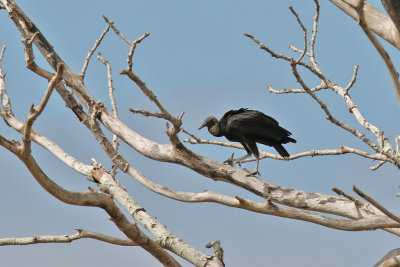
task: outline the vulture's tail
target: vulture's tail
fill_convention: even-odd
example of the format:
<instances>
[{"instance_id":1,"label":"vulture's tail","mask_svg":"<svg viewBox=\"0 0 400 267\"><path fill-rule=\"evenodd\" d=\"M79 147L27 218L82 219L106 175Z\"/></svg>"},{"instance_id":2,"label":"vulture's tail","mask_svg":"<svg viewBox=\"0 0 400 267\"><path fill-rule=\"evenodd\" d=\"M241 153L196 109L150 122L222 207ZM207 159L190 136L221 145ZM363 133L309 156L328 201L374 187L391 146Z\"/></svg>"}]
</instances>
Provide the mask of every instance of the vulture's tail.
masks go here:
<instances>
[{"instance_id":1,"label":"vulture's tail","mask_svg":"<svg viewBox=\"0 0 400 267\"><path fill-rule=\"evenodd\" d=\"M286 150L282 145L283 144L274 144L273 146L279 154L283 157L288 157L290 156L288 152Z\"/></svg>"}]
</instances>

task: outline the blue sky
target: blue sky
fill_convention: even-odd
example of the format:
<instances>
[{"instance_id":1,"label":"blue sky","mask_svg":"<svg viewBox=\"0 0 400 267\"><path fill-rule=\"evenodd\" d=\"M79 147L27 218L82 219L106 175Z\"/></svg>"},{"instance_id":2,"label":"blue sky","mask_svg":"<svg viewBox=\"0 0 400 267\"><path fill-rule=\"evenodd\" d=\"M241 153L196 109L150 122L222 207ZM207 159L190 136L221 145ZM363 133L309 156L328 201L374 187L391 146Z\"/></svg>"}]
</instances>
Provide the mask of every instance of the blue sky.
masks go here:
<instances>
[{"instance_id":1,"label":"blue sky","mask_svg":"<svg viewBox=\"0 0 400 267\"><path fill-rule=\"evenodd\" d=\"M285 145L291 155L311 149L339 148L341 144L370 151L363 143L328 122L319 106L307 95L275 95L268 92L267 83L278 89L298 87L287 64L270 57L242 34L248 31L277 52L294 55L287 45L303 46L302 33L288 7L292 5L310 30L315 7L312 1L137 1L75 1L16 1L53 45L58 53L73 70L80 72L87 53L106 26L102 14L115 21L116 26L130 39L136 39L146 32L152 34L136 48L133 68L170 112L176 115L185 110L183 127L202 138L216 139L205 130L198 132L197 128L208 115L221 116L228 110L243 107L260 110L276 119L293 134L298 143ZM118 178L136 200L171 231L202 251L211 254L203 245L219 238L225 251L226 266L371 266L388 251L398 247L398 238L382 231L348 232L334 230L304 222L263 215L207 203L197 204L180 203L155 194L128 177L121 174ZM389 76L379 56L356 23L327 1L322 1L316 51L319 64L326 75L340 85L346 85L351 78L354 65L360 65L357 83L350 92L365 117L384 131L391 140L400 130L398 123L399 109ZM0 237L21 237L37 235L60 235L73 232L77 227L123 237L101 209L69 206L53 198L38 185L19 161L5 149L0 148L0 164L2 184L0 188ZM350 194L353 183L396 213L400 212L396 195L399 190L397 169L387 163L374 173L368 169L377 163L354 155L307 158L284 162L269 159L260 161L261 178L273 184L315 192L331 193L331 187L336 186ZM81 240L68 244L47 244L0 248L0 266L102 266L116 265L153 266L158 263L142 249L115 246L92 240ZM164 121L130 114L128 108L156 109L126 77L118 74L125 66L129 47L110 31L99 50L112 65L116 99L122 120L140 134L162 143L167 143ZM20 35L3 9L0 13L0 45L6 43L7 49L3 62L7 87L16 116L24 120L31 104L39 102L48 83L26 69ZM109 168L110 162L86 129L65 106L58 95L53 94L45 111L33 126L79 160L89 164L91 156ZM197 192L205 189L262 201L244 190L205 178L183 167L151 161L121 144L121 151L137 169L156 182L175 189ZM70 190L83 191L92 185L85 178L66 167L42 148L34 145L33 152L46 173L61 185ZM105 66L93 57L90 63L85 82L93 94L109 106ZM361 129L340 99L328 91L320 94L337 118ZM234 150L208 145L188 145L192 150L216 160L224 161ZM0 133L9 138L22 138L1 122ZM394 62L399 62L398 51L385 44ZM37 52L37 64L50 69ZM310 86L319 82L304 72ZM381 9L380 1L368 1ZM254 163L249 163L246 167L252 169ZM245 152L235 151L238 156Z\"/></svg>"}]
</instances>

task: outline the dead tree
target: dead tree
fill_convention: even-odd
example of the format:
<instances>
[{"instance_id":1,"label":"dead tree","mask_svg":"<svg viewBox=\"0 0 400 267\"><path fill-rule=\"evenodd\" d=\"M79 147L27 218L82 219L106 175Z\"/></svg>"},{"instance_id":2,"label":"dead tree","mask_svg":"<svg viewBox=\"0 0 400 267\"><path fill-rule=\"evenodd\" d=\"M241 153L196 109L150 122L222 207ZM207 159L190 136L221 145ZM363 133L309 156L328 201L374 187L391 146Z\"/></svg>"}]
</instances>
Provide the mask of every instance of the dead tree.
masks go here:
<instances>
[{"instance_id":1,"label":"dead tree","mask_svg":"<svg viewBox=\"0 0 400 267\"><path fill-rule=\"evenodd\" d=\"M140 246L165 266L181 266L166 250L196 266L223 266L223 254L219 240L206 245L215 249L213 255L206 255L180 238L145 210L116 179L117 170L126 173L153 192L178 201L189 202L209 202L259 213L305 221L335 229L349 231L360 231L381 229L400 237L400 219L354 185L354 191L359 199L335 187L333 191L338 195L317 193L275 185L255 176L249 177L246 171L202 156L187 147L184 143L199 144L211 144L242 149L240 145L210 140L202 140L183 128L183 112L177 116L170 113L132 68L135 49L150 33L146 33L133 41L120 32L114 22L105 17L105 29L88 54L80 73L75 73L56 52L50 42L13 0L1 0L2 5L20 33L24 47L27 66L32 72L48 81L47 89L40 104L32 107L25 121L15 117L10 101L19 101L8 98L4 72L1 62L5 52L4 45L0 57L0 88L1 104L0 115L8 126L21 133L21 141L11 140L0 134L0 145L19 158L39 184L54 197L69 205L92 206L103 209L110 217L113 223L126 235L127 239L120 239L80 229L76 234L65 236L38 236L27 238L0 238L0 244L5 245L70 242L82 238L91 238L119 245ZM330 122L366 144L372 152L346 146L335 149L313 150L296 154L287 158L261 151L261 157L282 160L294 160L302 157L351 154L379 161L372 169L377 169L384 164L392 164L400 168L398 137L391 138L385 135L382 129L368 121L351 96L350 90L356 82L358 67L354 68L353 77L344 88L328 78L318 65L315 54L320 4L315 0L315 15L310 35L294 9L290 8L303 33L304 44L301 48L290 46L299 56L295 58L275 52L250 33L244 34L268 54L289 64L292 73L300 87L278 90L269 85L269 91L278 94L304 93L308 95L319 105ZM112 29L130 48L127 58L127 66L120 73L130 79L157 108L157 112L133 108L132 112L165 120L169 144L160 144L139 134L119 119L117 107L114 97L110 63L99 53L98 58L107 68L110 98L112 110L107 109L103 103L94 97L84 82L89 62L105 36ZM51 94L55 91L61 96L67 107L90 132L113 164L112 169L107 170L94 158L90 167L66 152L58 145L34 129L34 121L44 110ZM211 191L195 192L182 192L156 183L144 175L118 151L119 142L123 142L142 155L155 161L168 162L186 167L207 178L231 184L244 189L266 200L258 202L238 196L230 196ZM394 46L400 48L397 13L392 12L391 1L384 1L392 19L378 11L364 1L330 0L355 19L382 56L391 76L400 103L400 89L397 72L388 55L374 35L379 35ZM31 141L38 144L65 164L94 183L92 188L85 192L71 192L56 183L44 173L32 154ZM362 127L362 131L337 119L328 106L318 95L320 91L328 91L340 97ZM36 63L33 50L34 44L56 73L49 72ZM304 69L314 75L320 82L313 86L303 78L298 69ZM126 210L133 218L128 218L118 206ZM113 135L112 140L108 138L105 129ZM183 133L191 137L182 141ZM366 133L372 133L373 139L367 138ZM138 224L149 232L144 234Z\"/></svg>"}]
</instances>

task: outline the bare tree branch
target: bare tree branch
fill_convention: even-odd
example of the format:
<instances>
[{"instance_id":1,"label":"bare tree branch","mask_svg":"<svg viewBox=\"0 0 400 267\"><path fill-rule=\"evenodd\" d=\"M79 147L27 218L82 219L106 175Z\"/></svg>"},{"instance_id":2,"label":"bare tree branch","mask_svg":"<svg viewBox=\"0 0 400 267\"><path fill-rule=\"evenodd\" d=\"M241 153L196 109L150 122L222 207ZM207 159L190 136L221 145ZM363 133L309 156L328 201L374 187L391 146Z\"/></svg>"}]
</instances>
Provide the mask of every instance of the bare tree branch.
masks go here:
<instances>
[{"instance_id":1,"label":"bare tree branch","mask_svg":"<svg viewBox=\"0 0 400 267\"><path fill-rule=\"evenodd\" d=\"M92 49L90 50L89 51L87 56L85 59L84 65L79 75L83 81L83 79L84 79L89 62L91 57L96 50L100 44L104 37L107 33L112 24L112 22L109 22L107 26L105 30L104 30L99 38L100 39L97 39Z\"/></svg>"},{"instance_id":2,"label":"bare tree branch","mask_svg":"<svg viewBox=\"0 0 400 267\"><path fill-rule=\"evenodd\" d=\"M117 238L86 230L77 228L78 233L74 234L69 234L58 236L38 236L19 238L0 238L0 246L13 245L27 245L43 243L69 243L76 240L86 238L94 239L112 244L123 246L138 246L138 244L133 241L129 239L123 239Z\"/></svg>"},{"instance_id":3,"label":"bare tree branch","mask_svg":"<svg viewBox=\"0 0 400 267\"><path fill-rule=\"evenodd\" d=\"M102 56L100 52L98 54L98 59L105 65L106 65L107 70L108 82L109 92L109 96L114 116L118 119L118 111L114 95L114 88L112 82L111 66L109 62ZM117 152L119 145L118 138L114 133L112 143L113 147ZM115 177L117 167L114 165L110 174L114 177Z\"/></svg>"},{"instance_id":4,"label":"bare tree branch","mask_svg":"<svg viewBox=\"0 0 400 267\"><path fill-rule=\"evenodd\" d=\"M288 157L284 158L277 154L269 153L265 151L260 149L260 159L271 158L281 160L292 160L300 158L309 156L313 157L315 156L338 155L350 153L356 154L370 159L384 161L391 161L387 157L379 153L375 154L370 154L364 151L357 149L345 146L341 146L341 149L334 149L312 150L303 152L291 155ZM240 149L244 149L242 145L234 143L230 143L212 140L199 139L194 136L192 137L198 139L184 139L184 143L185 142L192 144L209 144L222 146L227 147ZM255 159L246 159L241 162L250 162L255 161Z\"/></svg>"},{"instance_id":5,"label":"bare tree branch","mask_svg":"<svg viewBox=\"0 0 400 267\"><path fill-rule=\"evenodd\" d=\"M35 108L34 109L33 104L30 109L29 115L28 115L24 130L23 145L22 149L24 154L30 154L31 150L31 129L33 124L37 117L41 114L45 107L51 95L56 84L60 82L62 75L64 67L63 63L59 63L57 67L57 72L55 76L50 80L46 91L40 104Z\"/></svg>"},{"instance_id":6,"label":"bare tree branch","mask_svg":"<svg viewBox=\"0 0 400 267\"><path fill-rule=\"evenodd\" d=\"M296 18L298 23L302 29L304 34L304 47L300 57L296 60L296 64L300 62L303 58L307 51L307 30L301 21L301 20L298 15L295 11L291 5L289 8L290 10Z\"/></svg>"},{"instance_id":7,"label":"bare tree branch","mask_svg":"<svg viewBox=\"0 0 400 267\"><path fill-rule=\"evenodd\" d=\"M400 32L400 4L398 1L394 0L381 0L382 3L385 9L386 10L397 29L398 32Z\"/></svg>"},{"instance_id":8,"label":"bare tree branch","mask_svg":"<svg viewBox=\"0 0 400 267\"><path fill-rule=\"evenodd\" d=\"M395 25L389 17L373 6L366 1L362 11L364 13L365 23L366 27L378 35L398 49L400 49L400 36ZM356 7L359 0L329 0L331 2L355 20L358 21L359 17L357 11L353 8Z\"/></svg>"},{"instance_id":9,"label":"bare tree branch","mask_svg":"<svg viewBox=\"0 0 400 267\"><path fill-rule=\"evenodd\" d=\"M223 261L224 251L220 245L220 240L216 240L216 241L206 244L206 248L210 248L213 247L214 251L214 255L207 264L206 266L208 267L217 266L225 266L224 262ZM216 261L215 263L213 262Z\"/></svg>"},{"instance_id":10,"label":"bare tree branch","mask_svg":"<svg viewBox=\"0 0 400 267\"><path fill-rule=\"evenodd\" d=\"M260 179L253 177L247 177L245 171L208 159L194 153L183 146L179 144L179 154L171 145L165 144L158 144L139 135L113 116L104 108L99 114L102 123L122 140L142 154L155 160L177 163L185 166L207 177L232 183L248 190L259 196L266 198L270 197L273 201L294 207L304 207L305 202L307 209L339 215L347 217L358 216L360 213L351 206L351 202L328 195L313 193L280 187L266 182ZM80 79L76 79L76 75L72 73L70 69L66 68L68 73L62 76L67 84L77 90L77 95L84 105L87 107L89 102L96 102L82 83ZM48 42L41 33L35 38L35 43L39 48L39 50L54 68L54 62L61 61ZM22 36L31 34L28 28L23 25L34 25L22 12L14 12L12 18L20 32ZM322 200L329 198L333 201L327 203ZM312 200L306 196L313 195ZM307 68L314 70L310 65ZM75 115L80 110L75 110ZM335 203L342 203L339 206ZM290 57L285 59L290 61ZM300 64L306 66L301 61ZM38 30L34 27L35 32Z\"/></svg>"},{"instance_id":11,"label":"bare tree branch","mask_svg":"<svg viewBox=\"0 0 400 267\"><path fill-rule=\"evenodd\" d=\"M181 201L188 202L213 202L232 207L244 209L260 213L289 218L303 220L337 229L352 231L366 230L379 228L388 224L381 220L377 220L378 217L367 220L348 220L334 219L309 212L295 209L280 207L273 205L265 205L265 203L259 203L238 197L229 197L218 193L207 191L199 193L192 193L173 190L157 184L151 181L129 165L121 156L113 156L116 152L111 151L109 156L113 159L114 164L118 166L138 181L151 190L162 195ZM115 197L121 195L121 199L130 199L126 205L128 209L132 207L131 214L138 214L133 210L142 210L142 208L135 203L133 206L134 200L129 197L124 190L105 191L111 194ZM112 183L112 187L107 185L97 176L96 181L102 185L103 190L120 187L117 182L108 179L106 183ZM102 142L107 142L104 138ZM358 206L362 206L361 201ZM152 225L156 225L153 220ZM113 147L109 145L104 147ZM349 200L354 201L354 199ZM132 208L137 207L136 209Z\"/></svg>"},{"instance_id":12,"label":"bare tree branch","mask_svg":"<svg viewBox=\"0 0 400 267\"><path fill-rule=\"evenodd\" d=\"M398 222L400 222L400 217L396 216L385 208L371 197L366 194L359 189L355 186L353 186L353 190L360 196L366 200L377 208L390 218L395 221Z\"/></svg>"},{"instance_id":13,"label":"bare tree branch","mask_svg":"<svg viewBox=\"0 0 400 267\"><path fill-rule=\"evenodd\" d=\"M133 41L124 36L106 16L107 27L85 60L84 67L80 75L73 72L56 53L51 45L29 19L12 0L1 0L21 34L24 43L27 65L35 73L49 80L55 75L38 67L34 60L32 46L33 42L54 69L61 63L65 67L61 77L76 94L83 107L76 101L75 96L69 93L63 84L59 83L54 86L67 105L90 131L116 167L125 172L154 192L180 201L191 202L212 202L265 214L306 221L333 228L350 231L381 229L400 235L400 223L391 219L378 207L352 199L349 195L342 193L343 197L328 195L281 187L255 177L248 177L245 171L207 158L197 154L185 147L179 139L178 132L183 131L193 137L188 142L199 143L212 143L220 145L242 148L238 145L199 139L181 128L183 112L177 117L171 115L162 103L140 78L132 70L134 53L137 44L147 37L148 33ZM353 148L342 146L342 149L311 150L291 156L290 160L304 156L333 155L352 153L368 158L381 161L373 168L377 168L385 162L390 162L399 165L398 147L395 153L387 138L380 129L365 120L349 95L349 89L355 84L358 67L355 67L351 81L345 88L338 86L327 78L317 64L314 53L319 13L319 3L315 1L316 9L309 51L307 51L307 31L296 12L290 8L304 32L304 49L300 50L292 46L291 48L302 55L297 59L276 53L250 34L245 34L272 56L288 62L297 81L303 89L287 89L279 92L308 93L321 107L330 121L350 132L370 146L377 154L372 154ZM2 101L3 105L0 114L10 126L20 132L29 131L29 138L41 144L63 161L76 170L86 175L91 174L105 195L90 189L82 198L87 196L99 198L98 204L86 200L83 204L101 207L109 213L118 227L130 238L146 249L161 262L166 265L177 265L174 259L165 255L164 247L199 267L212 263L205 254L195 249L175 235L153 217L149 215L107 171L97 164L93 169L80 162L78 168L70 155L64 160L60 157L63 152L61 148L51 148L52 143L5 111L6 101ZM119 120L114 98L110 65L100 54L99 58L107 67L110 96L113 112L109 111L102 103L93 97L82 81L91 56L98 47L109 27L131 47L127 57L128 67L120 72L128 76L157 107L159 112L153 112L137 109L131 111L147 116L162 118L170 122L172 126L167 125L167 133L170 139L170 144L159 144L140 135ZM265 199L267 202L258 202L237 196L233 197L210 191L195 193L174 190L153 182L128 163L122 155L118 154L115 142L109 141L101 127L101 123L113 134L143 155L155 160L183 165L209 178L230 183L247 190ZM333 117L326 105L316 94L322 89L329 89L342 98L366 132L371 132L376 138L376 143L365 137L364 133L355 129ZM41 173L30 160L31 155L27 153L21 154L21 145L0 136L0 144L19 156L26 164L44 188L63 201L71 201L59 195L58 189L53 192L41 177ZM129 223L125 217L119 218L119 210L115 207L114 198L133 218L147 229L157 238L157 243L142 234L136 225ZM314 87L308 86L299 73L298 67L304 67L321 80L320 84ZM261 156L279 159L284 159L276 155L264 152ZM223 266L222 255L219 259L217 266ZM0 63L0 82L4 80ZM305 58L310 59L310 65L304 62ZM7 95L4 87L2 98ZM143 240L149 243L147 247L143 244ZM216 250L214 256L221 252Z\"/></svg>"},{"instance_id":14,"label":"bare tree branch","mask_svg":"<svg viewBox=\"0 0 400 267\"><path fill-rule=\"evenodd\" d=\"M375 36L368 28L365 21L366 21L364 11L365 0L360 0L355 7L359 17L359 24L371 42L373 44L383 60L390 74L395 91L397 100L400 107L400 85L399 76L395 67L387 52L383 46L378 40Z\"/></svg>"},{"instance_id":15,"label":"bare tree branch","mask_svg":"<svg viewBox=\"0 0 400 267\"><path fill-rule=\"evenodd\" d=\"M389 252L372 267L394 267L399 266L400 262L400 248L396 248L398 249L394 249Z\"/></svg>"},{"instance_id":16,"label":"bare tree branch","mask_svg":"<svg viewBox=\"0 0 400 267\"><path fill-rule=\"evenodd\" d=\"M13 153L23 162L40 185L47 191L62 202L73 205L99 207L103 209L109 214L116 226L132 240L136 242L162 263L167 266L180 266L180 264L173 259L157 242L153 241L144 235L136 225L129 222L110 197L104 194L102 194L90 188L89 191L83 193L67 191L52 181L41 169L37 164L33 157L29 154L22 153L20 149L14 144L12 149L8 149ZM94 177L105 176L108 174L102 169L92 169L91 173ZM0 141L0 145L3 145L2 139Z\"/></svg>"},{"instance_id":17,"label":"bare tree branch","mask_svg":"<svg viewBox=\"0 0 400 267\"><path fill-rule=\"evenodd\" d=\"M305 63L286 56L275 53L274 51L268 48L253 36L249 34L245 34L260 46L264 50L274 57L285 60L289 62L294 76L305 92L309 94L320 106L326 114L326 118L333 123L351 133L360 139L372 148L376 152L384 155L391 162L400 167L400 161L399 157L393 154L393 149L387 138L383 134L377 127L366 120L357 107L348 93L350 88L354 83L356 78L357 66L355 69L351 81L347 87L343 88L326 78L320 69L315 59L314 47L318 21L319 7L317 0L316 3L316 15L314 19L314 23L309 57L312 64L311 67ZM303 80L300 75L297 68L298 65L307 68L318 77L321 79L321 87L326 86L340 96L345 102L359 123L366 129L375 135L379 145L376 144L366 137L365 134L355 129L333 117L327 106L316 94L317 90L316 89L312 90ZM306 32L304 32L304 36L306 39ZM290 92L290 90L285 90L285 92Z\"/></svg>"},{"instance_id":18,"label":"bare tree branch","mask_svg":"<svg viewBox=\"0 0 400 267\"><path fill-rule=\"evenodd\" d=\"M3 73L2 65L2 61L5 53L6 47L6 45L3 45L0 55L0 95L2 107L6 113L12 113L11 108L12 110L10 100L7 93L6 89L5 80L5 73Z\"/></svg>"}]
</instances>

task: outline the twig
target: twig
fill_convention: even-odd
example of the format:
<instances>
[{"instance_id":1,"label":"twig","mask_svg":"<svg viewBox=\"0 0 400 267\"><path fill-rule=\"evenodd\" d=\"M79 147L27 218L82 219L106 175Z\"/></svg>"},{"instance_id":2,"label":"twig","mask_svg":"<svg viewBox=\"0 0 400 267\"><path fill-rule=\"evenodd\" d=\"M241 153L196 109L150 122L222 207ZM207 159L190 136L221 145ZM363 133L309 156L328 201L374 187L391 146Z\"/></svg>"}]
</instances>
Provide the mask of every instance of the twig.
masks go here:
<instances>
[{"instance_id":1,"label":"twig","mask_svg":"<svg viewBox=\"0 0 400 267\"><path fill-rule=\"evenodd\" d=\"M299 49L293 45L289 45L287 46L295 52L297 52L301 54L304 53L304 50ZM309 57L311 54L307 52L304 54Z\"/></svg>"},{"instance_id":2,"label":"twig","mask_svg":"<svg viewBox=\"0 0 400 267\"><path fill-rule=\"evenodd\" d=\"M128 60L127 58L128 66L128 67L126 71L132 71L132 64L133 66L132 60L135 49L137 44L138 44L143 40L151 34L148 32L147 32L142 36L134 41L131 41L116 28L113 22L109 20L106 16L103 15L104 20L108 23L117 35L127 43L130 45L130 50L128 54Z\"/></svg>"},{"instance_id":3,"label":"twig","mask_svg":"<svg viewBox=\"0 0 400 267\"><path fill-rule=\"evenodd\" d=\"M126 43L131 44L130 40L129 40L115 27L114 22L110 20L104 15L103 14L103 19L105 20L107 24L111 26L111 27L117 35L121 37L121 39L123 39Z\"/></svg>"},{"instance_id":4,"label":"twig","mask_svg":"<svg viewBox=\"0 0 400 267\"><path fill-rule=\"evenodd\" d=\"M130 112L140 114L147 117L151 117L162 118L166 119L166 118L165 114L159 113L155 113L145 110L136 109L130 108L129 111L132 111Z\"/></svg>"},{"instance_id":5,"label":"twig","mask_svg":"<svg viewBox=\"0 0 400 267\"><path fill-rule=\"evenodd\" d=\"M96 40L94 46L90 49L86 58L85 57L84 65L79 75L83 81L83 79L84 79L89 62L91 57L100 44L106 34L109 30L113 22L111 22L113 21L109 22L106 28L102 33L100 37Z\"/></svg>"},{"instance_id":6,"label":"twig","mask_svg":"<svg viewBox=\"0 0 400 267\"><path fill-rule=\"evenodd\" d=\"M8 113L10 113L12 116L12 112L11 103L6 90L5 79L5 73L3 73L2 65L2 61L5 53L6 47L6 46L4 43L0 54L0 95L2 108Z\"/></svg>"},{"instance_id":7,"label":"twig","mask_svg":"<svg viewBox=\"0 0 400 267\"><path fill-rule=\"evenodd\" d=\"M289 88L282 90L277 90L273 88L272 87L271 85L267 85L270 93L271 92L277 94L295 93L308 93L303 89L295 89ZM316 92L324 89L328 89L329 88L326 84L322 82L321 84L315 87L311 88L310 89L311 92Z\"/></svg>"},{"instance_id":8,"label":"twig","mask_svg":"<svg viewBox=\"0 0 400 267\"><path fill-rule=\"evenodd\" d=\"M144 34L143 35L143 36L139 38L132 42L131 41L131 46L130 50L128 54L128 61L127 59L128 65L128 69L132 71L132 67L133 63L132 60L135 49L137 44L138 44L143 40L151 34L148 32Z\"/></svg>"},{"instance_id":9,"label":"twig","mask_svg":"<svg viewBox=\"0 0 400 267\"><path fill-rule=\"evenodd\" d=\"M310 96L319 104L321 108L325 113L328 120L334 124L353 134L364 142L377 152L381 153L397 162L399 160L392 157L387 153L386 153L377 145L365 136L365 134L336 119L337 118L333 117L326 104L313 92L310 89L305 83L301 77L297 69L297 64L292 60L291 65L292 71L297 81ZM334 89L337 94L342 96L349 108L355 116L361 125L378 136L379 132L376 127L365 120L360 112L348 94L345 95L344 89L336 85L329 81L329 87ZM328 81L325 77L324 81Z\"/></svg>"},{"instance_id":10,"label":"twig","mask_svg":"<svg viewBox=\"0 0 400 267\"><path fill-rule=\"evenodd\" d=\"M380 161L379 163L374 166L371 166L370 169L374 171L378 169L380 167L385 163L387 162L385 161Z\"/></svg>"},{"instance_id":11,"label":"twig","mask_svg":"<svg viewBox=\"0 0 400 267\"><path fill-rule=\"evenodd\" d=\"M111 69L111 64L102 56L100 52L98 52L98 60L99 60L106 66L107 70L108 81L109 95L113 113L116 119L117 117L118 119L118 111L115 100L114 94L114 90L112 78ZM117 135L113 133L113 137L112 144L115 150L118 151L119 144ZM111 175L115 178L117 168L114 164L111 171Z\"/></svg>"},{"instance_id":12,"label":"twig","mask_svg":"<svg viewBox=\"0 0 400 267\"><path fill-rule=\"evenodd\" d=\"M353 73L353 75L348 85L344 88L345 94L346 95L348 95L348 92L353 85L355 84L357 76L359 66L357 64L354 68Z\"/></svg>"},{"instance_id":13,"label":"twig","mask_svg":"<svg viewBox=\"0 0 400 267\"><path fill-rule=\"evenodd\" d=\"M303 30L304 40L304 45L303 52L302 52L300 57L295 61L295 64L298 64L302 59L306 53L307 51L307 29L306 29L301 21L301 20L298 15L295 11L292 6L289 6L290 11L293 13L296 18L298 23L302 29Z\"/></svg>"},{"instance_id":14,"label":"twig","mask_svg":"<svg viewBox=\"0 0 400 267\"><path fill-rule=\"evenodd\" d=\"M6 46L4 43L0 54L0 65L1 67L1 62L2 62L6 47Z\"/></svg>"},{"instance_id":15,"label":"twig","mask_svg":"<svg viewBox=\"0 0 400 267\"><path fill-rule=\"evenodd\" d=\"M318 68L319 69L316 63L315 58L315 48L316 38L318 30L318 24L320 8L318 0L314 0L315 6L315 15L313 19L313 25L312 34L310 42L310 60L313 66Z\"/></svg>"},{"instance_id":16,"label":"twig","mask_svg":"<svg viewBox=\"0 0 400 267\"><path fill-rule=\"evenodd\" d=\"M89 238L94 239L112 244L124 246L137 246L139 245L130 239L123 239L117 238L86 230L77 228L78 233L74 234L70 234L58 236L37 236L21 238L0 238L0 246L13 245L26 245L44 243L69 243L76 240L84 238Z\"/></svg>"},{"instance_id":17,"label":"twig","mask_svg":"<svg viewBox=\"0 0 400 267\"><path fill-rule=\"evenodd\" d=\"M34 108L32 104L26 123L26 125L24 130L23 145L23 154L29 154L31 151L31 139L30 134L31 136L31 130L33 123L40 114L41 114L45 107L51 95L56 84L60 82L62 78L64 67L63 63L59 63L57 70L57 72L49 82L48 85L46 92L41 102L38 106Z\"/></svg>"},{"instance_id":18,"label":"twig","mask_svg":"<svg viewBox=\"0 0 400 267\"><path fill-rule=\"evenodd\" d=\"M294 58L286 56L285 55L276 53L272 50L259 41L259 40L252 35L248 33L246 33L243 35L251 39L256 43L259 45L260 49L264 50L272 56L278 59L282 59L290 63L291 62L297 62ZM306 63L303 61L296 63L308 69L322 80L325 80L325 78L322 73L322 72Z\"/></svg>"},{"instance_id":19,"label":"twig","mask_svg":"<svg viewBox=\"0 0 400 267\"><path fill-rule=\"evenodd\" d=\"M354 185L353 186L353 190L360 196L366 200L382 212L387 216L393 220L397 222L400 222L400 217L396 216L389 211L376 201L374 199L363 192Z\"/></svg>"},{"instance_id":20,"label":"twig","mask_svg":"<svg viewBox=\"0 0 400 267\"><path fill-rule=\"evenodd\" d=\"M188 135L194 139L197 143L200 143L201 141L201 139L197 137L193 134L189 132L182 128L182 132L186 133ZM188 142L189 139L186 139L183 141ZM186 140L188 141L185 141Z\"/></svg>"},{"instance_id":21,"label":"twig","mask_svg":"<svg viewBox=\"0 0 400 267\"><path fill-rule=\"evenodd\" d=\"M124 74L128 76L142 91L144 95L148 97L158 108L162 115L161 117L158 113L151 113L147 111L143 112L139 111L137 112L148 116L152 116L156 114L155 117L163 118L169 121L173 124L174 128L172 131L167 131L168 134L173 145L178 145L179 142L176 135L180 130L182 123L181 119L175 117L170 114L163 106L158 100L156 96L146 85L132 70L132 60L135 49L137 44L138 44L151 34L147 32L139 38L133 41L131 41L122 34L114 25L110 25L117 35L118 35L126 42L130 45L130 50L128 54L127 63L128 61L128 67L120 72L120 74ZM109 23L109 19L103 16L106 22ZM134 113L135 111L130 110Z\"/></svg>"},{"instance_id":22,"label":"twig","mask_svg":"<svg viewBox=\"0 0 400 267\"><path fill-rule=\"evenodd\" d=\"M36 64L34 60L34 56L32 46L33 42L38 35L41 33L37 31L28 39L28 37L23 37L23 38L22 42L24 46L25 56L25 60L27 64L27 68L29 69L40 76L45 78L49 81L53 76L54 74L40 67Z\"/></svg>"},{"instance_id":23,"label":"twig","mask_svg":"<svg viewBox=\"0 0 400 267\"><path fill-rule=\"evenodd\" d=\"M354 202L357 207L359 207L363 206L363 202L358 199L352 196L347 194L343 191L336 187L332 187L332 191L333 191L339 195L341 195Z\"/></svg>"}]
</instances>

